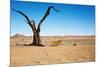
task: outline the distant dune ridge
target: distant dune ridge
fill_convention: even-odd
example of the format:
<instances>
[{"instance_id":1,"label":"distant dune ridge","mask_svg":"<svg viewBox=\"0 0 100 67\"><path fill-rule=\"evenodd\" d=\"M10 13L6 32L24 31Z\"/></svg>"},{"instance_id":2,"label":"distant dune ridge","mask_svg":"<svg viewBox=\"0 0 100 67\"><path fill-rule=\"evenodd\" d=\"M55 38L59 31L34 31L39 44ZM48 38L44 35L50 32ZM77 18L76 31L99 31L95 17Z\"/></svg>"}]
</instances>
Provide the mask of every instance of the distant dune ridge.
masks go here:
<instances>
[{"instance_id":1,"label":"distant dune ridge","mask_svg":"<svg viewBox=\"0 0 100 67\"><path fill-rule=\"evenodd\" d=\"M18 33L16 34L10 37L13 37L11 38L16 37L24 37L26 36Z\"/></svg>"},{"instance_id":2,"label":"distant dune ridge","mask_svg":"<svg viewBox=\"0 0 100 67\"><path fill-rule=\"evenodd\" d=\"M84 62L95 61L95 36L41 36L41 43L46 47L30 46L24 46L21 44L28 44L32 42L32 38L31 36L27 36L19 34L15 34L17 35L11 36L11 66L13 67L17 67L26 65L30 65L45 64L53 64L64 63L79 62Z\"/></svg>"}]
</instances>

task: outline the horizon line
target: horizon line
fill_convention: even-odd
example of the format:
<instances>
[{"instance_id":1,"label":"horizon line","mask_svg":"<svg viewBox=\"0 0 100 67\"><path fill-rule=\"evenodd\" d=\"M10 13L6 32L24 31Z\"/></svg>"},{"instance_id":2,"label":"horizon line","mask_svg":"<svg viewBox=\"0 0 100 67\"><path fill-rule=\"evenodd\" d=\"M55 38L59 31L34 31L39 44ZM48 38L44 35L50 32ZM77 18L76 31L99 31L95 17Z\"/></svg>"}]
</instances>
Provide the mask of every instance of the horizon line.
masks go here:
<instances>
[{"instance_id":1,"label":"horizon line","mask_svg":"<svg viewBox=\"0 0 100 67\"><path fill-rule=\"evenodd\" d=\"M92 35L91 33L91 35L87 34L88 35L83 35L79 34L81 35L39 35L42 36L95 36L95 34ZM18 35L28 36L32 36L34 35L30 35L20 34ZM19 33L12 35L10 35L11 37L17 35Z\"/></svg>"}]
</instances>

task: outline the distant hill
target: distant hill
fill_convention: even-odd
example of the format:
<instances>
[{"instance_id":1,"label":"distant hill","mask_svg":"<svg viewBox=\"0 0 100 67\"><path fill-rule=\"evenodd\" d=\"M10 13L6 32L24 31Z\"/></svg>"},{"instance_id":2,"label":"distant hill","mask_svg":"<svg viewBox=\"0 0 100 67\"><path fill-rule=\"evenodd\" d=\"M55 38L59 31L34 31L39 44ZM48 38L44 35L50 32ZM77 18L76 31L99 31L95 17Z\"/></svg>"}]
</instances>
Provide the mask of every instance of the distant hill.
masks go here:
<instances>
[{"instance_id":1,"label":"distant hill","mask_svg":"<svg viewBox=\"0 0 100 67\"><path fill-rule=\"evenodd\" d=\"M10 37L25 37L25 35L19 34L18 33L12 36Z\"/></svg>"}]
</instances>

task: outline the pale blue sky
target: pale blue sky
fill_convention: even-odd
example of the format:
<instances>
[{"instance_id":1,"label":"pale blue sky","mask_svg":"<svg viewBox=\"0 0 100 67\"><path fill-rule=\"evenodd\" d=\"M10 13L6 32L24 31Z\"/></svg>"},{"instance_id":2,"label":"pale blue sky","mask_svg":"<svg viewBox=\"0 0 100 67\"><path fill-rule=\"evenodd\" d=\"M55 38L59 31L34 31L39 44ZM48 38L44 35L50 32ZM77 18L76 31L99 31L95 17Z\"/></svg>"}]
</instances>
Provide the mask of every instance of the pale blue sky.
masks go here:
<instances>
[{"instance_id":1,"label":"pale blue sky","mask_svg":"<svg viewBox=\"0 0 100 67\"><path fill-rule=\"evenodd\" d=\"M35 20L36 24L37 25L41 18L42 18L48 7L48 6L52 5L56 7L55 8L59 10L61 12L58 12L58 13L53 10L52 9L50 14L46 19L41 26L41 30L40 34L44 36L50 36L63 35L61 36L66 35L95 35L95 6L83 5L66 4L62 4L48 3L32 2L15 1L11 1L11 8L15 8L14 9L22 11L32 20L32 19ZM32 33L31 29L28 24L26 24L24 20L26 19L21 15L13 11L11 11L11 35L13 35L17 33L23 34L26 35L32 35Z\"/></svg>"}]
</instances>

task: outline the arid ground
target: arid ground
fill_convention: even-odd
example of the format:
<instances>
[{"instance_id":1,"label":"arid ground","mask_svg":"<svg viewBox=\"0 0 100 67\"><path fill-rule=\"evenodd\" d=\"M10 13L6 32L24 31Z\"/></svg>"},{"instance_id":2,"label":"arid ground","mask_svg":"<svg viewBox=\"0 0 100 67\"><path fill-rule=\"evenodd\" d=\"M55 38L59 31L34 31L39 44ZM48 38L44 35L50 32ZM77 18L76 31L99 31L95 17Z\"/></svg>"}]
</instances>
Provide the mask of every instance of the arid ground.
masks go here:
<instances>
[{"instance_id":1,"label":"arid ground","mask_svg":"<svg viewBox=\"0 0 100 67\"><path fill-rule=\"evenodd\" d=\"M18 35L11 37L11 66L13 67L17 67L29 65L33 65L48 64L55 64L64 63L83 62L90 62L95 61L95 36L42 36L41 39L41 43L46 46L45 47L31 46L24 46L21 44L28 44L32 42L32 37L30 36L24 36L16 34Z\"/></svg>"}]
</instances>

